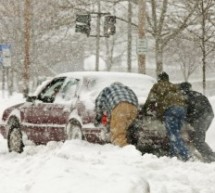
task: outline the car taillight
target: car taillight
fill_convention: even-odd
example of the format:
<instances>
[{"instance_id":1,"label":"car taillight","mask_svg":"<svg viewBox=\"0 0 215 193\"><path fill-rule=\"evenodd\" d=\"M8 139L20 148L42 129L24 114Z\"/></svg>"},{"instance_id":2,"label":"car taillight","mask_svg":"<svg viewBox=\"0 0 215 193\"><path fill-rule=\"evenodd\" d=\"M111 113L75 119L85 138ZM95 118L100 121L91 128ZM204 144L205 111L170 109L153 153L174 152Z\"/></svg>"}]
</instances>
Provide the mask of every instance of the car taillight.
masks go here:
<instances>
[{"instance_id":1,"label":"car taillight","mask_svg":"<svg viewBox=\"0 0 215 193\"><path fill-rule=\"evenodd\" d=\"M104 126L107 125L108 119L107 115L105 114L103 114L102 119L101 121Z\"/></svg>"}]
</instances>

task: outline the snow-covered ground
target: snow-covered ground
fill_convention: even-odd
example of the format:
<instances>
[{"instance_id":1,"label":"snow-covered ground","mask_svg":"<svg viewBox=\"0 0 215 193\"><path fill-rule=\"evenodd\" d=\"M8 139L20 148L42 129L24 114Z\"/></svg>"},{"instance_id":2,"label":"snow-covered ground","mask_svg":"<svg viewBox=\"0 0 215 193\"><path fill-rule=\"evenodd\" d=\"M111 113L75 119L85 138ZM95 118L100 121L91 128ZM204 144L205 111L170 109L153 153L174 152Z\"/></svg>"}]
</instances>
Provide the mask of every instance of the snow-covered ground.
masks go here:
<instances>
[{"instance_id":1,"label":"snow-covered ground","mask_svg":"<svg viewBox=\"0 0 215 193\"><path fill-rule=\"evenodd\" d=\"M0 136L0 193L144 193L148 183L150 187L150 193L215 193L215 163L188 162L179 161L175 158L164 157L160 158L150 154L141 155L132 144L122 148L108 144L105 145L91 144L85 141L80 141L76 140L63 143L51 142L44 146L29 146L25 148L24 153L20 154L14 153L8 153L7 146L7 141ZM6 107L23 99L20 95L15 95L8 99L0 99L0 113ZM215 120L214 120L207 134L207 141L215 151ZM215 111L215 97L211 97L210 99Z\"/></svg>"}]
</instances>

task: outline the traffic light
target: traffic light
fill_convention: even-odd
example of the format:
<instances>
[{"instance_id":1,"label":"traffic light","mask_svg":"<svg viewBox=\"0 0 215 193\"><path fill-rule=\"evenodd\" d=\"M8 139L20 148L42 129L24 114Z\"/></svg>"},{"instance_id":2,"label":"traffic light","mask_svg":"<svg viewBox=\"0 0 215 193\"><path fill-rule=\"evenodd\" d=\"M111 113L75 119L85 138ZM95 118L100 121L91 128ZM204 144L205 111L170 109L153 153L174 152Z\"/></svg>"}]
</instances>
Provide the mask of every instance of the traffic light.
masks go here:
<instances>
[{"instance_id":1,"label":"traffic light","mask_svg":"<svg viewBox=\"0 0 215 193\"><path fill-rule=\"evenodd\" d=\"M91 28L90 25L91 20L91 16L90 14L87 14L83 15L76 15L76 27L75 32L84 33L88 36L90 35Z\"/></svg>"},{"instance_id":2,"label":"traffic light","mask_svg":"<svg viewBox=\"0 0 215 193\"><path fill-rule=\"evenodd\" d=\"M109 16L105 16L104 25L104 36L109 37L110 35L114 35L116 31L115 22L116 24L116 16L115 16L107 15Z\"/></svg>"}]
</instances>

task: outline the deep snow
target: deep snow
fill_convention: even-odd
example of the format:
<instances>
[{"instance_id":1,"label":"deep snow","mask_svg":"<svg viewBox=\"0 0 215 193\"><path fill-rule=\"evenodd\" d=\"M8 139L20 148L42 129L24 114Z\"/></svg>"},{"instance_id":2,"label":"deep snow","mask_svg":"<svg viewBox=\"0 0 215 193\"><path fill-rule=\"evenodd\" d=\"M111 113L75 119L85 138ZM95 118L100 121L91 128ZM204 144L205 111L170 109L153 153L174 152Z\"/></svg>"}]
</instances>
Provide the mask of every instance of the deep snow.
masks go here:
<instances>
[{"instance_id":1,"label":"deep snow","mask_svg":"<svg viewBox=\"0 0 215 193\"><path fill-rule=\"evenodd\" d=\"M145 193L145 187L149 184L151 193L215 193L215 163L202 163L197 161L193 162L190 161L185 163L174 158L163 157L159 158L150 154L141 155L132 144L122 148L108 144L105 145L91 144L85 141L80 141L76 140L63 143L51 142L44 146L29 146L25 148L24 153L20 154L14 153L8 153L7 146L7 141L0 136L0 193ZM0 112L6 107L16 103L24 99L19 95L15 95L8 99L1 99L0 104ZM207 141L215 151L215 120L214 120L207 134ZM211 97L210 99L215 111L215 97Z\"/></svg>"}]
</instances>

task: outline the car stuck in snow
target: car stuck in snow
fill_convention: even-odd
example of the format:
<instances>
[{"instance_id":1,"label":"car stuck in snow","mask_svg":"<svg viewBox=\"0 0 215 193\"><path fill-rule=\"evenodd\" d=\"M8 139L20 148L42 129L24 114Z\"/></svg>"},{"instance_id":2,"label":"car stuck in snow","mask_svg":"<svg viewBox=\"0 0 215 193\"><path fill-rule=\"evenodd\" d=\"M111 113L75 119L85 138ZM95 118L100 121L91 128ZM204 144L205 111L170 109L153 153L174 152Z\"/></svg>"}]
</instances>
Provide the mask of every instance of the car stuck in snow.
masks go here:
<instances>
[{"instance_id":1,"label":"car stuck in snow","mask_svg":"<svg viewBox=\"0 0 215 193\"><path fill-rule=\"evenodd\" d=\"M103 124L96 126L94 125L95 113L95 100L102 89L114 82L121 82L131 88L137 96L139 103L139 113L137 119L128 130L127 135L129 143L135 145L137 149L144 153L152 153L159 156L164 155L168 155L168 140L164 124L153 116L153 111L146 115L142 114L141 109L152 86L157 80L147 75L134 73L106 72L67 72L69 73L60 74L53 78L42 83L36 90L33 95L28 96L25 102L6 108L3 113L0 125L0 131L3 137L7 139L9 152L16 152L21 153L26 145L31 144L46 144L51 141L62 141L74 139L86 140L91 143L97 143L101 144L110 143L110 134L108 122L104 116ZM189 133L193 131L186 123L183 130L183 136L192 152L195 152L190 142Z\"/></svg>"},{"instance_id":2,"label":"car stuck in snow","mask_svg":"<svg viewBox=\"0 0 215 193\"><path fill-rule=\"evenodd\" d=\"M1 133L8 141L8 145L9 151L22 152L27 140L29 140L37 144L45 144L50 141L64 141L70 139L83 139L93 143L99 143L103 144L109 142L109 137L108 128L103 125L96 127L93 124L95 115L94 108L95 99L101 90L105 87L116 81L120 82L132 88L137 96L140 104L144 102L151 87L155 82L153 78L147 75L134 73L106 72L70 72L58 75L52 79L44 83L38 87L33 95L27 97L25 102L8 108L4 110L2 117L0 128Z\"/></svg>"}]
</instances>

